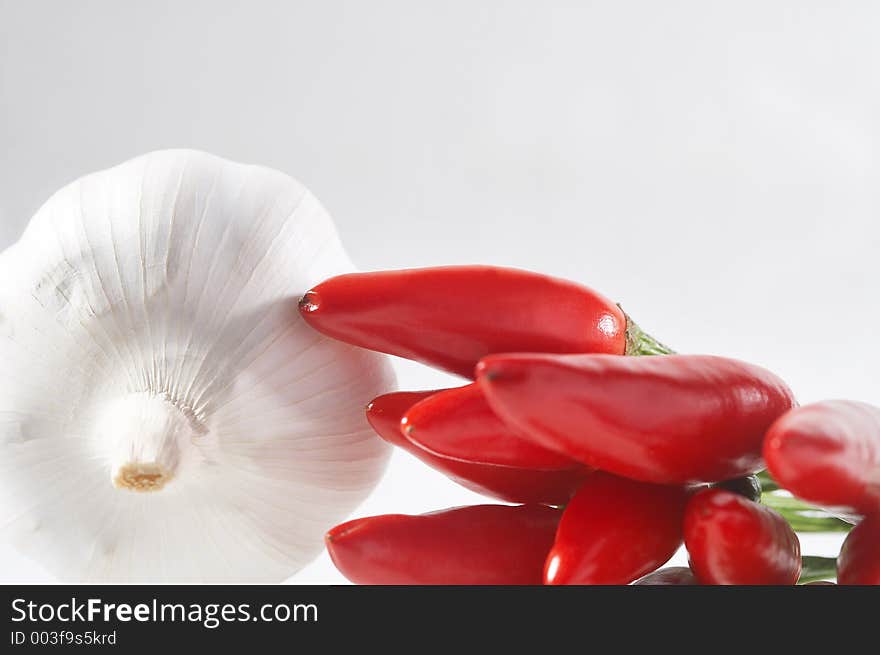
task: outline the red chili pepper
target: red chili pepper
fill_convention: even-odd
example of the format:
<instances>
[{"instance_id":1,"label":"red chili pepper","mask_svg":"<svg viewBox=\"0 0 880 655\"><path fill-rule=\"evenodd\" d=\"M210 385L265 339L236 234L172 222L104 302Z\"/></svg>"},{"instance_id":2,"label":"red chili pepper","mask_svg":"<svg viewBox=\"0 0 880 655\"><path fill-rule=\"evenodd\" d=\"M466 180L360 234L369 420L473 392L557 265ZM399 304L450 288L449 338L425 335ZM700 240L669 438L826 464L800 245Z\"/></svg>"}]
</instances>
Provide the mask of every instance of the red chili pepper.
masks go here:
<instances>
[{"instance_id":1,"label":"red chili pepper","mask_svg":"<svg viewBox=\"0 0 880 655\"><path fill-rule=\"evenodd\" d=\"M333 528L326 536L327 548L336 567L351 581L359 584L388 585L523 585L540 584L544 560L552 544L561 511L541 505L502 506L498 505L480 505L446 510L418 516L386 515L353 520Z\"/></svg>"},{"instance_id":2,"label":"red chili pepper","mask_svg":"<svg viewBox=\"0 0 880 655\"><path fill-rule=\"evenodd\" d=\"M675 355L660 357L620 357L597 355L506 354L487 357L477 366L478 380L494 413L526 437L597 469L648 482L678 484L719 481L750 474L762 468L761 450L764 434L772 422L795 404L792 393L778 377L761 368L734 360L711 356Z\"/></svg>"},{"instance_id":3,"label":"red chili pepper","mask_svg":"<svg viewBox=\"0 0 880 655\"><path fill-rule=\"evenodd\" d=\"M764 454L768 469L778 483L793 494L810 502L852 513L872 513L880 509L880 408L863 403L848 401L824 401L795 409L783 416L772 425L766 436Z\"/></svg>"},{"instance_id":4,"label":"red chili pepper","mask_svg":"<svg viewBox=\"0 0 880 655\"><path fill-rule=\"evenodd\" d=\"M443 473L459 484L476 492L498 498L509 502L559 504L566 503L586 476L590 474L591 470L569 460L560 468L540 470L511 466L503 466L465 461L430 453L407 439L401 430L401 419L412 406L435 395L435 391L418 392L396 392L377 397L367 408L367 418L374 429L384 440L405 450L433 468Z\"/></svg>"},{"instance_id":5,"label":"red chili pepper","mask_svg":"<svg viewBox=\"0 0 880 655\"><path fill-rule=\"evenodd\" d=\"M846 537L838 558L838 584L845 585L880 585L880 514L863 519Z\"/></svg>"},{"instance_id":6,"label":"red chili pepper","mask_svg":"<svg viewBox=\"0 0 880 655\"><path fill-rule=\"evenodd\" d=\"M654 570L670 559L682 542L681 524L688 493L684 488L649 484L621 478L602 472L596 472L587 479L566 507L558 529L554 545L547 558L544 577L545 584L627 584Z\"/></svg>"},{"instance_id":7,"label":"red chili pepper","mask_svg":"<svg viewBox=\"0 0 880 655\"><path fill-rule=\"evenodd\" d=\"M537 445L519 436L493 413L479 386L472 384L436 393L418 402L407 411L401 423L403 431L409 440L430 453L444 457L465 461L532 469L549 470L584 468L580 464L560 454Z\"/></svg>"},{"instance_id":8,"label":"red chili pepper","mask_svg":"<svg viewBox=\"0 0 880 655\"><path fill-rule=\"evenodd\" d=\"M347 274L328 279L304 294L299 306L304 319L315 329L338 340L374 350L414 360L470 378L478 360L487 354L514 351L519 352L641 354L669 351L633 325L618 306L591 289L571 282L521 270L486 266L457 266Z\"/></svg>"},{"instance_id":9,"label":"red chili pepper","mask_svg":"<svg viewBox=\"0 0 880 655\"><path fill-rule=\"evenodd\" d=\"M699 585L699 582L688 567L668 567L649 574L639 579L632 583L634 585Z\"/></svg>"},{"instance_id":10,"label":"red chili pepper","mask_svg":"<svg viewBox=\"0 0 880 655\"><path fill-rule=\"evenodd\" d=\"M705 584L722 585L795 585L801 572L800 546L797 536L782 516L768 507L755 503L736 493L716 488L701 491L693 496L688 503L684 520L685 543L690 557L690 565L699 581Z\"/></svg>"}]
</instances>

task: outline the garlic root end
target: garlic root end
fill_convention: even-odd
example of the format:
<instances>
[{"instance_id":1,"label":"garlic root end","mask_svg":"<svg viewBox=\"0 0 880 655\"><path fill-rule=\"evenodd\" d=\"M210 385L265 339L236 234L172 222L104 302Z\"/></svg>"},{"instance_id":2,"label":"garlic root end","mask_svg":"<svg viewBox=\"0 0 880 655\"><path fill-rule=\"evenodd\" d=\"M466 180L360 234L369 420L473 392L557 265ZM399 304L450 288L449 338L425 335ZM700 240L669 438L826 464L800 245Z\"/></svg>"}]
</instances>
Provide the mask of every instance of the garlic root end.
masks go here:
<instances>
[{"instance_id":1,"label":"garlic root end","mask_svg":"<svg viewBox=\"0 0 880 655\"><path fill-rule=\"evenodd\" d=\"M112 478L113 483L116 488L139 492L151 492L161 490L172 477L172 473L155 464L127 464L115 471Z\"/></svg>"},{"instance_id":2,"label":"garlic root end","mask_svg":"<svg viewBox=\"0 0 880 655\"><path fill-rule=\"evenodd\" d=\"M206 428L198 422L190 411L176 403L167 395L148 392L138 392L121 398L109 406L103 417L99 431L101 442L107 450L113 484L117 489L138 492L155 492L164 489L198 454L194 442L207 433Z\"/></svg>"}]
</instances>

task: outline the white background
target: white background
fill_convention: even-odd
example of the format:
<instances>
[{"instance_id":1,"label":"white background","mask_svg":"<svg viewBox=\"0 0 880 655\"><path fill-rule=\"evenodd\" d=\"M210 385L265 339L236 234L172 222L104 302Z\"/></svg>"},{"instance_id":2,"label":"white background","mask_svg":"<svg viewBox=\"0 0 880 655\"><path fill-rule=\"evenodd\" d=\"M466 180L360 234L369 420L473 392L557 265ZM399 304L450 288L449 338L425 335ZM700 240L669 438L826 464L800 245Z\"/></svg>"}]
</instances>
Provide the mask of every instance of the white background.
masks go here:
<instances>
[{"instance_id":1,"label":"white background","mask_svg":"<svg viewBox=\"0 0 880 655\"><path fill-rule=\"evenodd\" d=\"M0 248L10 244L49 193L79 176L153 149L194 146L233 159L277 167L307 184L333 213L349 251L361 269L478 262L521 266L579 280L618 300L643 326L681 351L722 353L760 363L786 378L803 402L834 397L880 401L877 297L880 111L880 5L873 2L742 1L732 2L340 2L58 2L0 0ZM356 515L425 511L479 500L404 454L396 455L383 483ZM0 582L49 580L35 565L0 549ZM413 365L400 364L403 388L437 387L451 379ZM342 582L325 555L293 579L299 582ZM805 539L805 552L833 555L836 540Z\"/></svg>"}]
</instances>

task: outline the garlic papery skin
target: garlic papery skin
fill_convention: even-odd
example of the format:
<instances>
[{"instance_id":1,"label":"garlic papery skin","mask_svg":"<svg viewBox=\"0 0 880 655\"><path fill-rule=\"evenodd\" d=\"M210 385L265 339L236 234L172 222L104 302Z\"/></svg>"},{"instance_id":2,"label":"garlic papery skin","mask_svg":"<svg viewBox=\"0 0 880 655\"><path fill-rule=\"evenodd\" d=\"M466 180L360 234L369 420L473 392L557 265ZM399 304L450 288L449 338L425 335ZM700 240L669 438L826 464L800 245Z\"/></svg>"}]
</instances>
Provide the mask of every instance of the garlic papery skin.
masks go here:
<instances>
[{"instance_id":1,"label":"garlic papery skin","mask_svg":"<svg viewBox=\"0 0 880 655\"><path fill-rule=\"evenodd\" d=\"M349 515L379 481L387 462L388 448L370 429L361 410L365 402L395 386L388 358L335 342L311 330L298 315L297 302L302 293L322 279L352 270L329 215L306 188L282 173L191 151L162 151L80 179L55 194L35 215L20 241L0 255L0 530L5 538L60 579L71 582L160 583L280 582L290 577L323 550L323 533Z\"/></svg>"}]
</instances>

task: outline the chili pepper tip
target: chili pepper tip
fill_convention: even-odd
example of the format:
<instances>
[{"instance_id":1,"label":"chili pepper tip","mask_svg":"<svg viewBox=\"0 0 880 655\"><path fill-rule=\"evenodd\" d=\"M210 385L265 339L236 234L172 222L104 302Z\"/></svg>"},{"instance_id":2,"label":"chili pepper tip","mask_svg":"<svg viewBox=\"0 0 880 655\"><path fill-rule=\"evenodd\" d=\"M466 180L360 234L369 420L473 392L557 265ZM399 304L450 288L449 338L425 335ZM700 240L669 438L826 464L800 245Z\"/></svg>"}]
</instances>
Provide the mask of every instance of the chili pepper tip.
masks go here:
<instances>
[{"instance_id":1,"label":"chili pepper tip","mask_svg":"<svg viewBox=\"0 0 880 655\"><path fill-rule=\"evenodd\" d=\"M309 290L303 295L299 302L299 308L301 312L310 313L317 311L320 305L320 296L314 291Z\"/></svg>"},{"instance_id":2,"label":"chili pepper tip","mask_svg":"<svg viewBox=\"0 0 880 655\"><path fill-rule=\"evenodd\" d=\"M493 367L490 362L484 361L479 361L475 367L475 376L480 379L490 382L498 380L502 375L498 367Z\"/></svg>"},{"instance_id":3,"label":"chili pepper tip","mask_svg":"<svg viewBox=\"0 0 880 655\"><path fill-rule=\"evenodd\" d=\"M344 537L349 531L350 533L351 524L357 522L355 520L337 525L325 533L324 539L327 544L332 544L338 541L342 537Z\"/></svg>"},{"instance_id":4,"label":"chili pepper tip","mask_svg":"<svg viewBox=\"0 0 880 655\"><path fill-rule=\"evenodd\" d=\"M520 383L527 374L528 361L518 359L519 355L499 354L501 355L490 355L479 361L475 367L475 377L480 381L486 383L500 382L509 383Z\"/></svg>"}]
</instances>

